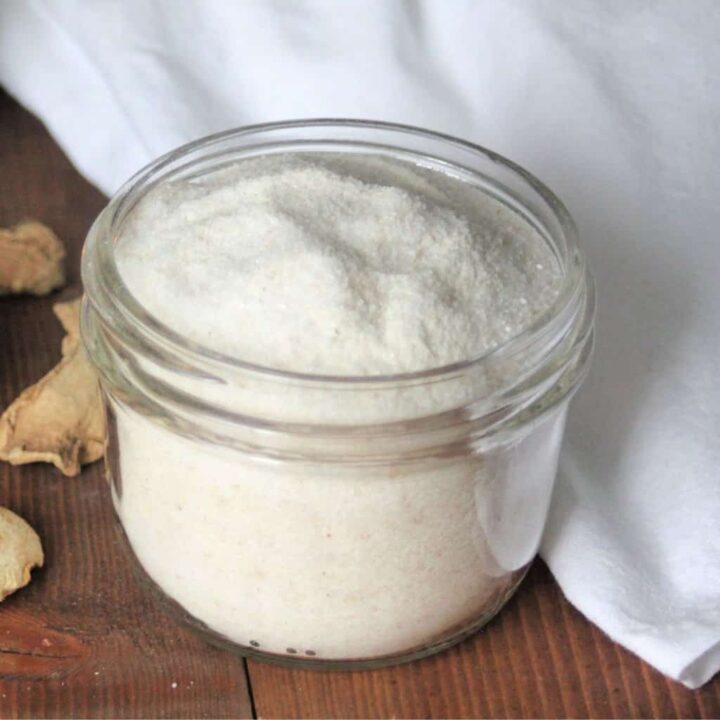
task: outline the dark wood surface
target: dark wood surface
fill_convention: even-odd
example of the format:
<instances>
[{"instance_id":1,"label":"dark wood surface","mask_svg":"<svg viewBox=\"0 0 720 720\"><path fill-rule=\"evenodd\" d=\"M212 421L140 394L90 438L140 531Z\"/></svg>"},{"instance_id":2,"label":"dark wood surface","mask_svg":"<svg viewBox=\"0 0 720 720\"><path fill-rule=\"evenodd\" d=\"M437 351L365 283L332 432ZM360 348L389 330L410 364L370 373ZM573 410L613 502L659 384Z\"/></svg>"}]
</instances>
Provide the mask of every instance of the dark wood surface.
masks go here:
<instances>
[{"instance_id":1,"label":"dark wood surface","mask_svg":"<svg viewBox=\"0 0 720 720\"><path fill-rule=\"evenodd\" d=\"M450 651L409 665L370 672L336 673L286 669L244 660L211 647L200 638L165 616L154 599L137 584L116 531L100 462L69 480L47 465L15 467L0 462L0 503L26 517L42 536L47 563L30 585L0 604L0 717L265 717L269 718L320 717L720 717L720 678L694 693L667 679L605 637L566 602L544 564L538 561L517 595L485 631ZM51 225L69 246L70 287L50 298L0 298L0 409L58 360L61 330L50 309L55 300L79 293L79 253L86 231L105 199L76 173L40 123L0 91L0 225L6 226L28 216Z\"/></svg>"}]
</instances>

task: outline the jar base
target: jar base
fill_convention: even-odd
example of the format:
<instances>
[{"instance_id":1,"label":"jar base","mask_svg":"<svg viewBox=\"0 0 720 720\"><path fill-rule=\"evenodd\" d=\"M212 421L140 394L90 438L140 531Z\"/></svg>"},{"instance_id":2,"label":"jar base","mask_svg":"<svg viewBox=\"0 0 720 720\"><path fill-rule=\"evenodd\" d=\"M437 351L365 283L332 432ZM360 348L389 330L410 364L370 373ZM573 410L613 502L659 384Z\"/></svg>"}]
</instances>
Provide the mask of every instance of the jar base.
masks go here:
<instances>
[{"instance_id":1,"label":"jar base","mask_svg":"<svg viewBox=\"0 0 720 720\"><path fill-rule=\"evenodd\" d=\"M443 639L436 642L431 642L408 651L365 659L344 658L340 659L329 659L306 657L297 657L275 654L236 644L204 626L192 617L189 623L196 631L202 633L210 644L243 657L252 659L266 664L291 668L340 672L372 670L407 664L442 652L468 639L480 630L496 616L513 595L529 570L530 563L516 572L511 583L487 612L448 637L443 633Z\"/></svg>"},{"instance_id":2,"label":"jar base","mask_svg":"<svg viewBox=\"0 0 720 720\"><path fill-rule=\"evenodd\" d=\"M492 604L480 617L476 617L469 623L460 625L454 632L450 629L443 632L441 638L402 652L368 658L330 658L283 655L239 644L218 633L189 613L176 601L169 597L147 573L135 555L120 522L115 518L116 529L134 572L139 581L160 603L168 614L203 637L209 644L242 657L273 665L302 669L333 671L354 671L369 670L405 664L442 652L458 644L472 636L494 618L515 592L526 575L531 563L513 572L504 590L496 595Z\"/></svg>"}]
</instances>

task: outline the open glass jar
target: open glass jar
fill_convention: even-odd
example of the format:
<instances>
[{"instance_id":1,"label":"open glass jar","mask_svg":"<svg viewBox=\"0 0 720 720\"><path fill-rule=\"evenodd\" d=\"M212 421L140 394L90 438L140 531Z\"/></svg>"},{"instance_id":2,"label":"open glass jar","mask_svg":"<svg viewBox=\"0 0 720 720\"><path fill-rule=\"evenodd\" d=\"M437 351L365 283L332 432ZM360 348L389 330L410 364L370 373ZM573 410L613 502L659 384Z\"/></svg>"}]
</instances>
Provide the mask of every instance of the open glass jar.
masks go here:
<instances>
[{"instance_id":1,"label":"open glass jar","mask_svg":"<svg viewBox=\"0 0 720 720\"><path fill-rule=\"evenodd\" d=\"M111 420L107 470L116 511L143 576L170 608L217 643L260 658L329 668L375 667L423 657L459 641L488 621L512 594L537 550L546 519L568 403L585 374L591 352L594 305L592 286L568 212L550 191L522 169L484 149L442 135L384 123L321 120L256 126L209 137L166 155L131 179L111 201L90 230L83 258L83 341L101 379ZM364 153L400 158L448 172L480 188L532 224L552 250L563 272L562 288L551 308L530 328L489 353L441 368L392 376L336 377L279 371L221 355L187 340L149 314L127 290L114 259L120 230L139 200L159 184L206 173L242 158L287 151Z\"/></svg>"}]
</instances>

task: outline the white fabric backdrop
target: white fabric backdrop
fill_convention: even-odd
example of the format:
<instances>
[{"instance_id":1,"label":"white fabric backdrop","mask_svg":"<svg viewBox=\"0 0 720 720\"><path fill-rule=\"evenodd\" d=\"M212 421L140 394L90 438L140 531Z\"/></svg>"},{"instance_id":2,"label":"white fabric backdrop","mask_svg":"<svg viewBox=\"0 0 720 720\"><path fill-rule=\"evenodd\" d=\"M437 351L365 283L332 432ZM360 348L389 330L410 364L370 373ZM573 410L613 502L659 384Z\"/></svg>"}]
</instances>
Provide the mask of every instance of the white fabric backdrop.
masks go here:
<instances>
[{"instance_id":1,"label":"white fabric backdrop","mask_svg":"<svg viewBox=\"0 0 720 720\"><path fill-rule=\"evenodd\" d=\"M108 193L156 155L199 136L246 123L299 117L342 116L395 120L456 134L489 147L526 166L559 193L577 219L599 287L598 342L594 368L571 413L558 488L542 552L570 601L607 633L665 673L693 687L705 682L720 666L720 307L720 85L720 3L710 0L260 0L5 0L0 6L0 83L43 119L82 172Z\"/></svg>"}]
</instances>

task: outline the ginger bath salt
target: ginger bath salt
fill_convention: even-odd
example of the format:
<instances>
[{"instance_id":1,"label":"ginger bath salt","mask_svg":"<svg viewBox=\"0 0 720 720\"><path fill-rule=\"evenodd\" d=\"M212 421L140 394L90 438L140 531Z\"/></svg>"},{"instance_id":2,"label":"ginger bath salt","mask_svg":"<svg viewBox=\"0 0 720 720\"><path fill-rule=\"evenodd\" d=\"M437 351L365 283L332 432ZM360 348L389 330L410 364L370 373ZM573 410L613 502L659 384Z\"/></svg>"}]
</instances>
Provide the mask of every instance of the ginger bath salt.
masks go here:
<instances>
[{"instance_id":1,"label":"ginger bath salt","mask_svg":"<svg viewBox=\"0 0 720 720\"><path fill-rule=\"evenodd\" d=\"M87 296L82 332L90 355L100 371L112 421L108 472L118 516L140 571L174 612L225 646L272 659L330 667L372 666L421 657L456 642L487 621L511 594L537 550L551 494L568 400L584 374L592 338L592 291L570 220L556 198L522 171L479 148L421 131L380 124L319 122L268 125L209 138L157 162L123 189L93 226L83 262Z\"/></svg>"}]
</instances>

